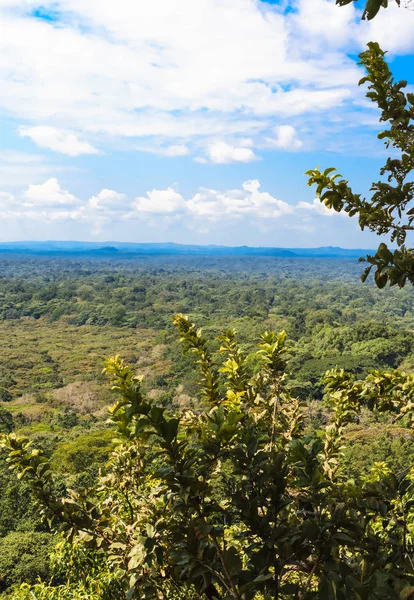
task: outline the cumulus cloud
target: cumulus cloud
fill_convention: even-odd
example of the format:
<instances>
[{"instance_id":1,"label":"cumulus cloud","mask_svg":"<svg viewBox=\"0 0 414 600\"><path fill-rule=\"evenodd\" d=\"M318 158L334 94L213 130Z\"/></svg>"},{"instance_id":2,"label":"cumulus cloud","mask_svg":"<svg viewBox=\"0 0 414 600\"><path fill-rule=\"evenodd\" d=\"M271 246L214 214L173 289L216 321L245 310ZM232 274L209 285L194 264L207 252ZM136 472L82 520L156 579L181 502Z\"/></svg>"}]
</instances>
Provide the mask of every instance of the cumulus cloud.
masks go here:
<instances>
[{"instance_id":1,"label":"cumulus cloud","mask_svg":"<svg viewBox=\"0 0 414 600\"><path fill-rule=\"evenodd\" d=\"M270 194L266 192L259 192L260 184L258 180L251 180L243 183L241 189L231 190L223 192L211 189L203 188L190 199L187 202L187 208L189 213L198 218L205 218L213 220L218 220L224 218L229 218L254 217L260 219L275 219L293 213L293 207L287 203L274 197Z\"/></svg>"},{"instance_id":2,"label":"cumulus cloud","mask_svg":"<svg viewBox=\"0 0 414 600\"><path fill-rule=\"evenodd\" d=\"M413 26L414 16L412 12L405 9L403 6L399 7L396 2L391 2L386 11L382 11L375 19L368 21L366 27L359 27L356 32L356 37L361 46L365 45L369 41L374 40L378 42L382 48L386 49L392 53L408 54L414 52L414 43Z\"/></svg>"},{"instance_id":3,"label":"cumulus cloud","mask_svg":"<svg viewBox=\"0 0 414 600\"><path fill-rule=\"evenodd\" d=\"M19 129L19 136L31 138L39 147L48 149L74 157L83 154L96 154L100 152L87 142L78 139L77 135L73 133L63 131L51 126L36 126L32 127L22 126Z\"/></svg>"},{"instance_id":4,"label":"cumulus cloud","mask_svg":"<svg viewBox=\"0 0 414 600\"><path fill-rule=\"evenodd\" d=\"M355 20L360 18L353 3L343 6L339 12L337 6L329 0L299 0L297 6L297 12L290 18L297 28L298 38L306 47L307 52L316 52L323 49L324 53L328 50L336 50L349 47L354 40L360 27Z\"/></svg>"},{"instance_id":5,"label":"cumulus cloud","mask_svg":"<svg viewBox=\"0 0 414 600\"><path fill-rule=\"evenodd\" d=\"M0 216L12 226L37 223L36 228L41 224L61 222L81 227L93 235L111 235L115 227L124 228L126 222L140 221L147 224L149 228L164 229L175 223L189 231L207 232L222 225L228 228L237 223L245 228L269 232L275 229L313 231L320 227L320 218L339 214L328 209L316 199L312 203L303 201L293 204L288 203L269 192L262 190L259 180L246 180L239 188L223 190L201 187L190 196L184 196L172 187L151 190L133 199L118 191L105 188L87 199L82 199L62 188L56 178L50 178L42 184L29 185L20 195L0 191Z\"/></svg>"},{"instance_id":6,"label":"cumulus cloud","mask_svg":"<svg viewBox=\"0 0 414 600\"><path fill-rule=\"evenodd\" d=\"M88 203L90 208L93 210L109 212L116 212L125 210L128 205L125 202L126 194L119 193L113 190L103 189L97 195L90 198Z\"/></svg>"},{"instance_id":7,"label":"cumulus cloud","mask_svg":"<svg viewBox=\"0 0 414 600\"><path fill-rule=\"evenodd\" d=\"M85 208L81 200L66 190L62 189L56 178L50 178L42 184L32 184L19 195L0 191L0 216L6 223L11 232L15 228L27 230L30 224L30 231L33 231L33 222L44 223L52 223L68 221L79 222L84 218ZM7 237L7 232L4 232L3 236Z\"/></svg>"},{"instance_id":8,"label":"cumulus cloud","mask_svg":"<svg viewBox=\"0 0 414 600\"><path fill-rule=\"evenodd\" d=\"M207 154L210 161L217 164L226 164L234 162L241 162L245 163L253 161L258 158L254 153L252 149L247 147L234 146L222 141L217 141L208 145L207 150Z\"/></svg>"},{"instance_id":9,"label":"cumulus cloud","mask_svg":"<svg viewBox=\"0 0 414 600\"><path fill-rule=\"evenodd\" d=\"M185 204L184 198L173 189L170 186L168 189L162 190L158 190L154 189L147 192L147 196L137 197L134 203L134 207L137 212L156 214L171 214L176 213L186 207Z\"/></svg>"},{"instance_id":10,"label":"cumulus cloud","mask_svg":"<svg viewBox=\"0 0 414 600\"><path fill-rule=\"evenodd\" d=\"M294 127L290 125L281 125L274 128L275 138L268 138L266 141L270 147L276 147L285 150L292 151L299 150L303 146L303 142L298 138L297 133Z\"/></svg>"},{"instance_id":11,"label":"cumulus cloud","mask_svg":"<svg viewBox=\"0 0 414 600\"><path fill-rule=\"evenodd\" d=\"M76 196L61 188L56 178L50 178L45 183L38 185L29 185L28 189L23 194L24 202L24 206L33 208L34 207L73 207L80 204L80 200Z\"/></svg>"},{"instance_id":12,"label":"cumulus cloud","mask_svg":"<svg viewBox=\"0 0 414 600\"><path fill-rule=\"evenodd\" d=\"M369 24L361 22L353 4L338 10L330 0L291 0L295 10L284 12L284 5L250 0L223 0L219 2L182 0L172 3L168 0L147 3L134 0L43 0L42 13L54 12L54 21L36 17L28 0L2 1L0 53L8 58L0 69L1 87L0 108L14 119L22 119L27 124L20 130L42 147L72 156L99 152L88 140L92 134L101 148L124 138L161 138L165 156L185 156L187 145L213 139L232 139L232 149L212 147L213 156L224 161L236 160L246 162L254 158L253 150L234 141L234 136L254 137L255 147L266 137L271 137L275 126L310 113L320 114L328 121L345 103L352 111L360 72L350 55L357 53L368 39L379 39L392 51L408 52L414 50L413 15L392 5ZM226 34L217 36L217 22Z\"/></svg>"}]
</instances>

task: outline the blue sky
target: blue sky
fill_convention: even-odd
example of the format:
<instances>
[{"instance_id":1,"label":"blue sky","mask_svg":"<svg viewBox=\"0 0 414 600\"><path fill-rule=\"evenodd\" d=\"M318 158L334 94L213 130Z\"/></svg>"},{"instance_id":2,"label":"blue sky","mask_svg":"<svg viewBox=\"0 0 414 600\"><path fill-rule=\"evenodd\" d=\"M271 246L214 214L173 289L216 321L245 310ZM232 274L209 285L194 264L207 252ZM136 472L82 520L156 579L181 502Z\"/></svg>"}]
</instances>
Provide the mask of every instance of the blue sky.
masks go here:
<instances>
[{"instance_id":1,"label":"blue sky","mask_svg":"<svg viewBox=\"0 0 414 600\"><path fill-rule=\"evenodd\" d=\"M249 0L154 0L150 3L132 0L65 0L37 2L30 0L0 0L1 27L0 52L5 59L0 68L0 241L57 239L140 241L225 244L232 245L374 247L378 241L370 232L361 233L355 220L332 213L315 200L314 193L306 184L306 168L336 166L358 191L366 194L386 155L376 136L378 128L377 112L357 83L362 74L356 58L368 40L377 40L389 53L388 57L397 78L404 78L414 85L414 12L397 8L394 2L372 22L361 22L359 5L337 8L332 0L288 0L281 2Z\"/></svg>"}]
</instances>

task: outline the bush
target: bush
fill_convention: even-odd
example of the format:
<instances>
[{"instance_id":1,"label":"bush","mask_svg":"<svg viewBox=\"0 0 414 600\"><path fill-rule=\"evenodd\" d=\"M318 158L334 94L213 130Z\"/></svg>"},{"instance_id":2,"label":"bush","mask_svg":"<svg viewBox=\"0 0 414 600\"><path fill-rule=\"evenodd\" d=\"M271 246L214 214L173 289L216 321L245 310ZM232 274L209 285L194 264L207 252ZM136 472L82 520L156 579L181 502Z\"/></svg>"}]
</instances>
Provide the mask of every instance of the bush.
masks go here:
<instances>
[{"instance_id":1,"label":"bush","mask_svg":"<svg viewBox=\"0 0 414 600\"><path fill-rule=\"evenodd\" d=\"M12 395L7 388L0 386L0 401L7 402L11 401L13 399Z\"/></svg>"},{"instance_id":2,"label":"bush","mask_svg":"<svg viewBox=\"0 0 414 600\"><path fill-rule=\"evenodd\" d=\"M0 433L10 433L14 428L13 416L12 415L7 409L2 406L0 406Z\"/></svg>"}]
</instances>

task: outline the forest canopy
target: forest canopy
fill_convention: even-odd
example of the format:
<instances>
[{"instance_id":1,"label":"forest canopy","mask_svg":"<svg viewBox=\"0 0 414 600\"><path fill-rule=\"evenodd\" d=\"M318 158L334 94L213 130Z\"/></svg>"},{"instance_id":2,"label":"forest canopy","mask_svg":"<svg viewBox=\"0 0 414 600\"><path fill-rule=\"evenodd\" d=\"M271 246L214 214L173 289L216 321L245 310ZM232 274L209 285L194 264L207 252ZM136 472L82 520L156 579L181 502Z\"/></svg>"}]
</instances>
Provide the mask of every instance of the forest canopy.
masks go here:
<instances>
[{"instance_id":1,"label":"forest canopy","mask_svg":"<svg viewBox=\"0 0 414 600\"><path fill-rule=\"evenodd\" d=\"M324 556L318 559L318 545L326 538L316 531L310 504L302 514L298 504L309 497L309 468L320 474L318 500L329 501L323 516L326 527L341 501L357 508L359 523L376 521L376 502L386 497L387 512L380 522L394 522L397 488L389 488L391 471L401 477L404 507L408 501L406 466L414 461L409 412L395 421L409 401L414 354L412 289L378 289L375 285L358 283L359 263L348 259L224 258L167 260L160 258L132 261L32 258L34 268L24 259L3 259L0 283L4 309L0 332L5 342L2 363L3 387L8 393L1 406L2 432L9 435L19 480L9 473L3 452L0 475L3 554L6 566L19 553L23 558L2 582L5 593L19 599L107 598L154 597L154 587L167 598L196 598L209 593L231 598L228 586L250 586L259 599L280 586L279 597L331 595L334 584L347 599L364 586L367 598L382 577L385 599L411 585L409 569L383 573L389 557L405 556L398 524L391 546L389 525L374 534L378 561L362 578L361 563L347 561L354 551L344 537L356 537L347 512L343 513ZM248 507L234 505L249 464L234 462L247 434L257 438L258 465L254 477L283 468L278 486L271 491L271 479L262 483L264 498L280 497L279 509L255 511L259 529L273 515L267 527L285 527L295 513L302 515L294 526L296 541L285 532L273 545L281 561L277 584L270 558L264 559L257 538L243 538ZM164 435L177 443L183 464L188 463L190 479L200 481L199 469L205 469L206 486L188 491L169 480ZM169 510L185 491L185 502L208 502L208 523L220 547L191 520L168 520ZM188 544L190 521L205 551L203 566L189 562L174 566L178 529ZM104 356L120 350L124 358L113 359L106 368L120 394L111 412L112 425L106 424L107 384L99 373ZM205 321L205 334L180 316L176 322L182 341L179 345L169 316L178 308ZM328 457L328 444L341 397L345 414ZM358 535L358 557L370 556L368 531L364 524ZM95 543L103 527L113 527L112 549ZM233 571L224 584L220 553L226 548ZM30 561L28 557L42 548L44 558L59 540L50 563ZM13 351L27 347L26 366L13 359ZM347 566L332 570L329 557L341 555ZM378 389L389 395L383 406L374 405ZM221 427L224 446L210 445ZM132 397L140 398L141 408L128 409ZM287 336L263 332L286 329ZM158 415L157 430L148 419ZM113 306L121 317L112 321ZM105 520L109 506L114 521ZM46 349L34 353L34 343ZM251 488L245 488L246 498L252 498ZM277 416L273 415L277 388ZM381 482L374 493L371 482ZM55 535L63 526L64 538ZM46 583L35 584L39 575Z\"/></svg>"}]
</instances>

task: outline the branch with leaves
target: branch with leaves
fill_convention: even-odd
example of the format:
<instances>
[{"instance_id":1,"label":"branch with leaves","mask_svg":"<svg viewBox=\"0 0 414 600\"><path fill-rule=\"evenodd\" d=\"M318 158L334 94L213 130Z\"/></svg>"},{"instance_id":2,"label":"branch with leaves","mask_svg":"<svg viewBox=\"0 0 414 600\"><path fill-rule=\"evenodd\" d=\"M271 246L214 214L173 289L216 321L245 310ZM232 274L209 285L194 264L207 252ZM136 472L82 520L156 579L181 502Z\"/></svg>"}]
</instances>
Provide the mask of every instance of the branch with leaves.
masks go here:
<instances>
[{"instance_id":1,"label":"branch with leaves","mask_svg":"<svg viewBox=\"0 0 414 600\"><path fill-rule=\"evenodd\" d=\"M407 233L414 231L414 182L412 178L414 163L414 93L404 93L407 81L395 82L385 60L385 54L377 43L370 42L367 50L359 55L367 74L359 83L363 84L368 83L367 97L378 106L381 112L380 122L389 122L389 128L378 134L378 138L385 141L386 148L391 148L395 151L382 168L379 174L387 178L373 183L371 187L372 197L367 199L356 193L334 168L329 168L321 172L318 168L307 171L309 186L316 185L316 196L329 208L339 212L343 211L351 217L357 216L361 230L367 228L379 235L390 235L391 242L397 243L397 249L391 251L385 243L381 243L375 255L364 258L369 264L362 276L363 282L374 267L376 285L381 288L388 284L403 287L407 280L414 285L414 249L407 247Z\"/></svg>"}]
</instances>

